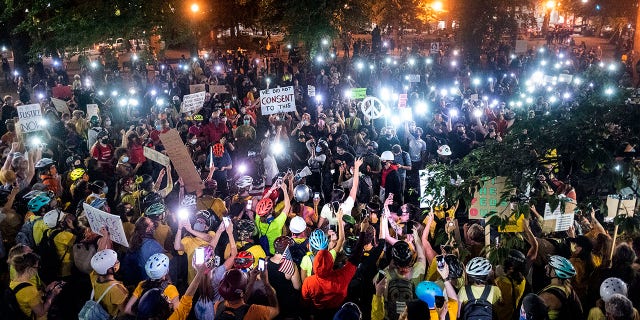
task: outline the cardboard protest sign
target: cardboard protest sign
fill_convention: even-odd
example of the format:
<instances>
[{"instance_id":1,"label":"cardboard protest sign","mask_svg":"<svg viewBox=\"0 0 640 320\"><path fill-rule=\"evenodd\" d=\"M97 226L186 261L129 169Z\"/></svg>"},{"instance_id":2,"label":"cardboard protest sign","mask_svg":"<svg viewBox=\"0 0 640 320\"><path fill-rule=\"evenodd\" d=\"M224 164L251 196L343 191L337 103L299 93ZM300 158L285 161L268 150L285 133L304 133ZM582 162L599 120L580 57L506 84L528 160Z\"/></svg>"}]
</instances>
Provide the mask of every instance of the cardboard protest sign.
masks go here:
<instances>
[{"instance_id":1,"label":"cardboard protest sign","mask_svg":"<svg viewBox=\"0 0 640 320\"><path fill-rule=\"evenodd\" d=\"M618 215L622 215L633 216L637 200L634 196L632 199L624 199L620 200L620 195L608 195L606 205L607 203L607 213L606 218L610 219L614 218Z\"/></svg>"},{"instance_id":2,"label":"cardboard protest sign","mask_svg":"<svg viewBox=\"0 0 640 320\"><path fill-rule=\"evenodd\" d=\"M420 82L420 75L418 74L410 74L406 76L406 80L412 83L415 83Z\"/></svg>"},{"instance_id":3,"label":"cardboard protest sign","mask_svg":"<svg viewBox=\"0 0 640 320\"><path fill-rule=\"evenodd\" d=\"M552 210L549 203L546 203L543 217L544 221L542 227L542 232L545 233L565 231L573 224L574 217L574 213L563 213L561 209L560 203L556 208Z\"/></svg>"},{"instance_id":4,"label":"cardboard protest sign","mask_svg":"<svg viewBox=\"0 0 640 320\"><path fill-rule=\"evenodd\" d=\"M509 203L505 201L501 201L501 197L506 189L506 177L497 177L495 178L486 180L481 188L476 191L472 200L469 212L469 219L483 219L491 212L496 212L499 214L503 214L508 208Z\"/></svg>"},{"instance_id":5,"label":"cardboard protest sign","mask_svg":"<svg viewBox=\"0 0 640 320\"><path fill-rule=\"evenodd\" d=\"M63 114L70 114L70 111L65 101L55 98L51 98L52 103L58 112L59 112Z\"/></svg>"},{"instance_id":6,"label":"cardboard protest sign","mask_svg":"<svg viewBox=\"0 0 640 320\"><path fill-rule=\"evenodd\" d=\"M528 48L528 41L526 40L516 40L515 53L517 54L526 53L526 52Z\"/></svg>"},{"instance_id":7,"label":"cardboard protest sign","mask_svg":"<svg viewBox=\"0 0 640 320\"><path fill-rule=\"evenodd\" d=\"M224 85L210 85L209 88L209 92L213 94L217 94L226 93L228 92L227 87Z\"/></svg>"},{"instance_id":8,"label":"cardboard protest sign","mask_svg":"<svg viewBox=\"0 0 640 320\"><path fill-rule=\"evenodd\" d=\"M170 162L170 158L162 153L150 148L145 146L143 152L144 156L148 159L164 166L168 166Z\"/></svg>"},{"instance_id":9,"label":"cardboard protest sign","mask_svg":"<svg viewBox=\"0 0 640 320\"><path fill-rule=\"evenodd\" d=\"M99 109L97 104L87 104L87 119L91 119L92 116L96 116L99 117Z\"/></svg>"},{"instance_id":10,"label":"cardboard protest sign","mask_svg":"<svg viewBox=\"0 0 640 320\"><path fill-rule=\"evenodd\" d=\"M508 220L507 225L503 228L498 227L498 231L504 233L514 233L523 232L524 230L524 215L519 215L521 216L517 219L516 220L515 215L511 215Z\"/></svg>"},{"instance_id":11,"label":"cardboard protest sign","mask_svg":"<svg viewBox=\"0 0 640 320\"><path fill-rule=\"evenodd\" d=\"M43 122L43 117L41 108L39 104L31 104L29 105L23 105L17 107L20 128L22 133L27 133L41 130Z\"/></svg>"},{"instance_id":12,"label":"cardboard protest sign","mask_svg":"<svg viewBox=\"0 0 640 320\"><path fill-rule=\"evenodd\" d=\"M557 81L557 78L552 76L546 75L543 76L543 81L545 84L549 84L553 83Z\"/></svg>"},{"instance_id":13,"label":"cardboard protest sign","mask_svg":"<svg viewBox=\"0 0 640 320\"><path fill-rule=\"evenodd\" d=\"M354 88L351 90L352 94L352 98L355 99L364 99L367 95L366 96L367 90L367 88Z\"/></svg>"},{"instance_id":14,"label":"cardboard protest sign","mask_svg":"<svg viewBox=\"0 0 640 320\"><path fill-rule=\"evenodd\" d=\"M571 83L573 76L568 74L559 74L558 77L558 82L561 83Z\"/></svg>"},{"instance_id":15,"label":"cardboard protest sign","mask_svg":"<svg viewBox=\"0 0 640 320\"><path fill-rule=\"evenodd\" d=\"M294 89L292 85L287 87L282 87L263 90L260 91L260 101L261 105L262 115L267 115L279 113L284 112L292 112L296 111L295 104L295 100Z\"/></svg>"},{"instance_id":16,"label":"cardboard protest sign","mask_svg":"<svg viewBox=\"0 0 640 320\"><path fill-rule=\"evenodd\" d=\"M186 148L179 134L175 129L172 129L167 132L159 135L159 137L176 170L185 183L185 188L187 192L194 192L198 190L202 190L204 188L204 184L196 169Z\"/></svg>"},{"instance_id":17,"label":"cardboard protest sign","mask_svg":"<svg viewBox=\"0 0 640 320\"><path fill-rule=\"evenodd\" d=\"M470 97L470 101L479 101L479 95L477 94L471 94Z\"/></svg>"},{"instance_id":18,"label":"cardboard protest sign","mask_svg":"<svg viewBox=\"0 0 640 320\"><path fill-rule=\"evenodd\" d=\"M311 85L308 85L307 90L308 96L310 97L314 97L315 95L315 87Z\"/></svg>"},{"instance_id":19,"label":"cardboard protest sign","mask_svg":"<svg viewBox=\"0 0 640 320\"><path fill-rule=\"evenodd\" d=\"M430 52L433 53L438 53L440 49L440 43L436 42L430 44Z\"/></svg>"},{"instance_id":20,"label":"cardboard protest sign","mask_svg":"<svg viewBox=\"0 0 640 320\"><path fill-rule=\"evenodd\" d=\"M68 99L72 97L72 93L71 86L56 86L51 88L52 92L52 96L55 98L62 99Z\"/></svg>"},{"instance_id":21,"label":"cardboard protest sign","mask_svg":"<svg viewBox=\"0 0 640 320\"><path fill-rule=\"evenodd\" d=\"M194 85L190 85L190 92L191 94L195 93L207 91L206 90L205 84L196 84Z\"/></svg>"},{"instance_id":22,"label":"cardboard protest sign","mask_svg":"<svg viewBox=\"0 0 640 320\"><path fill-rule=\"evenodd\" d=\"M114 242L118 243L128 248L129 246L123 227L121 218L119 216L111 214L95 208L86 203L83 203L84 211L90 225L91 229L94 233L100 234L100 230L104 227L109 231L110 239Z\"/></svg>"},{"instance_id":23,"label":"cardboard protest sign","mask_svg":"<svg viewBox=\"0 0 640 320\"><path fill-rule=\"evenodd\" d=\"M181 106L181 112L184 113L191 112L195 112L200 109L203 105L205 100L205 94L207 94L204 91L192 94L185 95Z\"/></svg>"}]
</instances>

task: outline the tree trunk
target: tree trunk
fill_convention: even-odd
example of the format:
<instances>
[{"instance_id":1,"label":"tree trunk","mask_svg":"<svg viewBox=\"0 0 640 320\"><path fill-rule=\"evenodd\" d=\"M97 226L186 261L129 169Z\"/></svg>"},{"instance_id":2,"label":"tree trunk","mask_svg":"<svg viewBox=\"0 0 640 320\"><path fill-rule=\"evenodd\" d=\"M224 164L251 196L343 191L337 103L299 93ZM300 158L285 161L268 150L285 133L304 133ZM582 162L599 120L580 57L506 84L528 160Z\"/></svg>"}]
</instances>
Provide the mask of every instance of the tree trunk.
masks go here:
<instances>
[{"instance_id":1,"label":"tree trunk","mask_svg":"<svg viewBox=\"0 0 640 320\"><path fill-rule=\"evenodd\" d=\"M14 60L14 70L21 76L26 80L28 80L27 73L28 73L29 57L29 52L31 48L31 40L27 33L21 32L22 33L14 34L11 38L11 44L13 52Z\"/></svg>"}]
</instances>

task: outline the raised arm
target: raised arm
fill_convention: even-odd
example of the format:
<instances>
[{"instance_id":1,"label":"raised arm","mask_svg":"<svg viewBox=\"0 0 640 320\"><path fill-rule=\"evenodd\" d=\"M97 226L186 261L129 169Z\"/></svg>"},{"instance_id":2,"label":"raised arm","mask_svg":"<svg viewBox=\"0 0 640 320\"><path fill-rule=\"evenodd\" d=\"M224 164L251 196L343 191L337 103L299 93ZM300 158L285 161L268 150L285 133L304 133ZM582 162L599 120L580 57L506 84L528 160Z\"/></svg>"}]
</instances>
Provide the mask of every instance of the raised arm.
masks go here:
<instances>
[{"instance_id":1,"label":"raised arm","mask_svg":"<svg viewBox=\"0 0 640 320\"><path fill-rule=\"evenodd\" d=\"M355 159L354 163L353 178L352 188L351 188L349 196L352 200L356 201L357 193L359 185L359 172L360 168L363 163L363 159L364 158L360 157L356 159Z\"/></svg>"},{"instance_id":2,"label":"raised arm","mask_svg":"<svg viewBox=\"0 0 640 320\"><path fill-rule=\"evenodd\" d=\"M433 221L434 217L433 209L431 209L429 214L427 218L427 222L423 231L422 237L421 237L423 248L424 254L428 265L430 265L433 260L437 254L433 249L428 239Z\"/></svg>"}]
</instances>

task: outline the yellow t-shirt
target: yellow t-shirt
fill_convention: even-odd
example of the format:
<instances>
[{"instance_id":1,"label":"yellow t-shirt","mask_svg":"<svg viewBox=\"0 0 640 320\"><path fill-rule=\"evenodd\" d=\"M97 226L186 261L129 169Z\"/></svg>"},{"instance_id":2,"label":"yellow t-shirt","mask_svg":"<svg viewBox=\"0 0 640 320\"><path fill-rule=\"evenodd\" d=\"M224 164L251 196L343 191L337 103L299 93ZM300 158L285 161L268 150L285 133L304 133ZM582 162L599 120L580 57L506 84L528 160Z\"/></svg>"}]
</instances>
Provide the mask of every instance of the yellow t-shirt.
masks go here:
<instances>
[{"instance_id":1,"label":"yellow t-shirt","mask_svg":"<svg viewBox=\"0 0 640 320\"><path fill-rule=\"evenodd\" d=\"M313 266L313 262L311 260L311 254L309 251L302 259L300 266L301 270L305 270L308 277L312 275ZM331 255L335 263L335 260L337 253L334 248L328 251Z\"/></svg>"},{"instance_id":2,"label":"yellow t-shirt","mask_svg":"<svg viewBox=\"0 0 640 320\"><path fill-rule=\"evenodd\" d=\"M487 298L487 299L491 304L495 305L497 302L502 300L501 291L497 286L491 286L491 289ZM480 298L484 289L484 285L472 285L471 288L473 294L476 299ZM458 294L458 300L460 304L466 303L469 299L466 293L465 287L462 287Z\"/></svg>"},{"instance_id":3,"label":"yellow t-shirt","mask_svg":"<svg viewBox=\"0 0 640 320\"><path fill-rule=\"evenodd\" d=\"M73 264L72 253L72 247L75 241L75 235L68 231L62 231L55 236L54 241L56 248L58 256L61 260L61 265L60 276L63 277L70 276Z\"/></svg>"},{"instance_id":4,"label":"yellow t-shirt","mask_svg":"<svg viewBox=\"0 0 640 320\"><path fill-rule=\"evenodd\" d=\"M160 223L156 228L153 236L155 240L163 246L163 248L167 249L165 244L167 243L166 241L172 237L172 233L171 228L167 225L163 223Z\"/></svg>"},{"instance_id":5,"label":"yellow t-shirt","mask_svg":"<svg viewBox=\"0 0 640 320\"><path fill-rule=\"evenodd\" d=\"M36 220L33 225L33 237L36 245L39 245L43 237L45 231L49 229L49 227L44 223L43 219L36 219L39 217L33 216L29 218L31 221Z\"/></svg>"},{"instance_id":6,"label":"yellow t-shirt","mask_svg":"<svg viewBox=\"0 0 640 320\"><path fill-rule=\"evenodd\" d=\"M190 235L182 238L181 243L184 249L183 252L187 254L188 272L188 282L192 281L196 274L196 270L193 267L191 261L196 248L209 245L209 243L199 238ZM209 230L208 234L212 237L215 237L215 232ZM182 254L182 252L179 253Z\"/></svg>"},{"instance_id":7,"label":"yellow t-shirt","mask_svg":"<svg viewBox=\"0 0 640 320\"><path fill-rule=\"evenodd\" d=\"M170 284L169 283L163 292L166 297L167 297L169 301L173 301L174 298L179 297L179 294L176 287L174 285ZM143 291L143 286L146 281L141 281L134 290L132 294L136 298L140 299Z\"/></svg>"},{"instance_id":8,"label":"yellow t-shirt","mask_svg":"<svg viewBox=\"0 0 640 320\"><path fill-rule=\"evenodd\" d=\"M40 289L44 289L44 284L37 273L29 279L29 282L33 285ZM10 276L10 280L12 281L16 279L17 273L13 265L10 265L9 268Z\"/></svg>"},{"instance_id":9,"label":"yellow t-shirt","mask_svg":"<svg viewBox=\"0 0 640 320\"><path fill-rule=\"evenodd\" d=\"M117 316L119 311L117 308L125 302L127 298L129 293L125 286L120 282L116 280L102 283L97 282L98 276L93 270L90 275L92 286L94 290L94 301L97 301L113 282L117 282L117 284L112 287L105 296L100 302L101 306L113 317Z\"/></svg>"},{"instance_id":10,"label":"yellow t-shirt","mask_svg":"<svg viewBox=\"0 0 640 320\"><path fill-rule=\"evenodd\" d=\"M40 304L43 304L40 291L35 286L31 285L23 288L16 295L16 299L21 309L24 314L31 318L32 314L32 308L33 308ZM10 281L9 288L13 289L21 283L21 282ZM46 315L44 316L37 319L47 319Z\"/></svg>"},{"instance_id":11,"label":"yellow t-shirt","mask_svg":"<svg viewBox=\"0 0 640 320\"><path fill-rule=\"evenodd\" d=\"M458 300L448 299L447 304L449 319L457 319L458 305ZM430 309L430 319L439 319L438 309Z\"/></svg>"},{"instance_id":12,"label":"yellow t-shirt","mask_svg":"<svg viewBox=\"0 0 640 320\"><path fill-rule=\"evenodd\" d=\"M501 276L495 279L495 283L501 291L502 303L494 304L494 309L497 314L499 319L512 319L519 302L523 295L526 283L524 279L519 283L513 282L506 276Z\"/></svg>"}]
</instances>

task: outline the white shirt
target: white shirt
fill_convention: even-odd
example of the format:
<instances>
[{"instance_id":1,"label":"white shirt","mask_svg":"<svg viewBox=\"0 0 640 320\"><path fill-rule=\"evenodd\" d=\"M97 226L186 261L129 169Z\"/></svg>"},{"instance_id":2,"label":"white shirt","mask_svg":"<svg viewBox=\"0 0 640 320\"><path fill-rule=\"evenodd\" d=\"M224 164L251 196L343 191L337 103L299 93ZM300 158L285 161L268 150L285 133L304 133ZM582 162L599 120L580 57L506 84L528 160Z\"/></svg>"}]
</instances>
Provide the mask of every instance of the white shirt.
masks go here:
<instances>
[{"instance_id":1,"label":"white shirt","mask_svg":"<svg viewBox=\"0 0 640 320\"><path fill-rule=\"evenodd\" d=\"M337 215L333 213L333 210L330 203L326 203L323 207L321 211L321 216L329 221L329 226L337 226L338 221L337 219ZM349 196L341 205L342 210L344 215L350 215L355 203L354 199Z\"/></svg>"}]
</instances>

